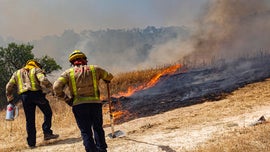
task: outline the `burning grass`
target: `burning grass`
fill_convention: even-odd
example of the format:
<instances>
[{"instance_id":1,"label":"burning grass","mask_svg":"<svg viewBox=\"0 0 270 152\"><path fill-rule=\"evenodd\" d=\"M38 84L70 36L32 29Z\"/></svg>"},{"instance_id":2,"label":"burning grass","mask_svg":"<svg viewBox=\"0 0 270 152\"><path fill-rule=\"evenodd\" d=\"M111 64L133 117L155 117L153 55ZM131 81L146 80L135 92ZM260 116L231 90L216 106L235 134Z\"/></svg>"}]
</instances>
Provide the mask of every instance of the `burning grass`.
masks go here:
<instances>
[{"instance_id":1,"label":"burning grass","mask_svg":"<svg viewBox=\"0 0 270 152\"><path fill-rule=\"evenodd\" d=\"M165 75L167 75L174 74L181 66L180 64L177 64L167 67L153 76L152 77L151 79L142 83L141 85L137 86L133 87L135 86L129 86L127 90L128 91L122 92L122 91L117 93L115 96L118 97L124 96L127 97L133 95L135 92L147 89L154 86L158 83L160 78Z\"/></svg>"},{"instance_id":2,"label":"burning grass","mask_svg":"<svg viewBox=\"0 0 270 152\"><path fill-rule=\"evenodd\" d=\"M155 76L163 71L169 66L164 66L153 68L142 70L134 71L123 73L116 74L114 78L110 84L110 87L111 95L115 95L119 93L120 92L124 92L128 90L131 86L135 88L148 82ZM100 85L101 97L101 98L105 100L107 99L106 84L101 81Z\"/></svg>"},{"instance_id":3,"label":"burning grass","mask_svg":"<svg viewBox=\"0 0 270 152\"><path fill-rule=\"evenodd\" d=\"M112 95L115 95L119 93L120 92L125 92L131 87L135 88L139 86L143 85L148 82L156 76L161 73L166 69L173 65L165 65L159 67L142 70L128 72L126 73L122 73L116 74L114 79L112 81L111 86L112 90L111 88ZM101 85L101 90L106 90L105 87L106 87L104 84L102 87ZM106 95L106 92L105 93Z\"/></svg>"}]
</instances>

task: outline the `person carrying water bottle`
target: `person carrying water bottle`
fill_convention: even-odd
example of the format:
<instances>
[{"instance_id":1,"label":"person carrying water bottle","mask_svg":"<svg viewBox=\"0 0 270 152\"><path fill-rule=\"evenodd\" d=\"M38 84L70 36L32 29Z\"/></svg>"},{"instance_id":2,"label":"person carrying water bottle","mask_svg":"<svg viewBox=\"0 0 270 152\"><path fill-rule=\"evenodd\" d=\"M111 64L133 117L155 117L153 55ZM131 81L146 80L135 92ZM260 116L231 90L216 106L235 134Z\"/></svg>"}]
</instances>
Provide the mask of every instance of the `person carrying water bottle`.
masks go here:
<instances>
[{"instance_id":1,"label":"person carrying water bottle","mask_svg":"<svg viewBox=\"0 0 270 152\"><path fill-rule=\"evenodd\" d=\"M14 100L13 93L16 89L21 98L26 119L27 141L30 148L36 148L36 135L35 118L35 114L36 106L38 106L44 115L44 123L42 124L42 128L44 136L44 140L56 139L60 136L52 133L54 132L51 129L52 111L48 101L45 96L46 94L42 92L42 87L50 88L52 91L52 84L47 78L40 64L35 60L28 60L24 67L14 72L9 81L6 85L6 96L8 102L14 105Z\"/></svg>"}]
</instances>

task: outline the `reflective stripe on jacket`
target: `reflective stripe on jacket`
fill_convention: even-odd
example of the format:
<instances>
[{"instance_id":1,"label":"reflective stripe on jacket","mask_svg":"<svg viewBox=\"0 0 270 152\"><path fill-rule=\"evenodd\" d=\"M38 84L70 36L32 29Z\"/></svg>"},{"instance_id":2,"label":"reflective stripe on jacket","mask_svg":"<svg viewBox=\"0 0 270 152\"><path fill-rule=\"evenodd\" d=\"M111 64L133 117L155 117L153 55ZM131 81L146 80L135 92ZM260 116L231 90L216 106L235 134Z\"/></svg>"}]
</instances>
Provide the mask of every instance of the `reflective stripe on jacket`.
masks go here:
<instances>
[{"instance_id":1,"label":"reflective stripe on jacket","mask_svg":"<svg viewBox=\"0 0 270 152\"><path fill-rule=\"evenodd\" d=\"M47 88L51 88L52 86L51 82L47 79L44 73L40 68L36 68L28 69L23 68L19 70L15 71L6 86L6 94L8 101L12 100L13 99L13 95L12 94L14 89L17 87L17 93L20 94L21 94L27 91L35 91L42 90L42 85Z\"/></svg>"},{"instance_id":2,"label":"reflective stripe on jacket","mask_svg":"<svg viewBox=\"0 0 270 152\"><path fill-rule=\"evenodd\" d=\"M100 103L99 81L101 79L111 81L112 77L114 76L101 68L93 65L80 65L82 66L77 66L69 69L62 73L60 77L56 80L53 86L54 92L55 90L55 95L63 99L66 95L64 91L63 90L66 85L68 86L70 92L73 99L74 99L73 104L74 105L76 105L84 103Z\"/></svg>"}]
</instances>

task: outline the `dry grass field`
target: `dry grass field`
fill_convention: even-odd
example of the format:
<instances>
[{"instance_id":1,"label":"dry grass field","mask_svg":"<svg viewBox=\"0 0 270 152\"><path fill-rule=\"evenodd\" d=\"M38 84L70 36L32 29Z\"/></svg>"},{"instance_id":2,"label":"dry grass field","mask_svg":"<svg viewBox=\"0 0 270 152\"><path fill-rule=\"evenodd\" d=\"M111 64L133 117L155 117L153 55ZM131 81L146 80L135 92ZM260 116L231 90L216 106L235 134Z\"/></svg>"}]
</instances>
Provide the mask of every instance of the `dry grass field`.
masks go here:
<instances>
[{"instance_id":1,"label":"dry grass field","mask_svg":"<svg viewBox=\"0 0 270 152\"><path fill-rule=\"evenodd\" d=\"M106 136L109 152L177 152L183 151L198 152L218 152L222 151L227 152L250 151L255 152L270 151L270 123L267 122L270 117L270 78L264 81L250 84L236 90L217 101L206 101L200 104L179 108L155 115L136 119L116 125L114 130L123 130L126 134L124 137L112 139ZM63 101L59 101L55 98L48 96L53 110L53 117L52 128L56 134L60 134L60 138L55 140L44 142L41 128L43 117L38 108L36 115L37 139L37 148L33 149L28 149L26 142L25 121L23 110L19 102L20 112L19 117L13 121L9 122L4 120L5 110L1 111L0 132L0 151L8 152L19 151L35 151L40 152L55 151L76 152L84 151L80 134L75 122L71 109ZM124 77L117 76L114 82L112 82L112 90L113 94L130 85L130 83L142 82L148 78L148 80L160 70L145 74L145 78L139 75L137 77L132 74L128 74ZM109 116L107 110L107 105L104 105L104 123L106 135L111 132L109 125ZM266 122L256 125L251 125L262 116L266 117ZM119 87L121 81L126 82L121 84L124 86ZM103 92L104 99L107 93Z\"/></svg>"}]
</instances>

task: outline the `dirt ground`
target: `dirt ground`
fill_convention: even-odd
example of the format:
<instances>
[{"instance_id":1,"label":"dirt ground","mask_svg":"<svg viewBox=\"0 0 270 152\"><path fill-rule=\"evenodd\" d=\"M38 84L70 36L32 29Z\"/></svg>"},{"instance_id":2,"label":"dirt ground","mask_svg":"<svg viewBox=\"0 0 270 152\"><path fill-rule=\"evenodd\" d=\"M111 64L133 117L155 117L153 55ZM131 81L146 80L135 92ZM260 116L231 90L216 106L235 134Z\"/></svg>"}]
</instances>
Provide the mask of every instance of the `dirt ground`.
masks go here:
<instances>
[{"instance_id":1,"label":"dirt ground","mask_svg":"<svg viewBox=\"0 0 270 152\"><path fill-rule=\"evenodd\" d=\"M139 118L114 126L114 130L120 130L126 133L124 137L112 139L106 136L109 152L170 152L191 151L195 150L197 146L205 146L209 140L218 140L220 136L236 129L251 127L263 115L267 120L270 116L270 79L265 80L267 81L250 84L233 92L224 98L218 101L210 101L195 105L176 109L152 116ZM55 131L60 134L60 138L46 143L42 141L42 135L38 134L37 141L38 147L34 149L28 149L24 140L16 142L16 136L2 137L0 149L9 151L9 147L16 146L16 144L25 145L23 148L16 149L16 151L31 152L49 152L53 151L62 152L79 152L84 151L79 131L75 123L68 126L70 127L58 128L54 128ZM105 129L106 135L112 132L110 127L106 127ZM9 124L5 123L5 129L9 131ZM110 116L104 115L104 119L108 119Z\"/></svg>"}]
</instances>

